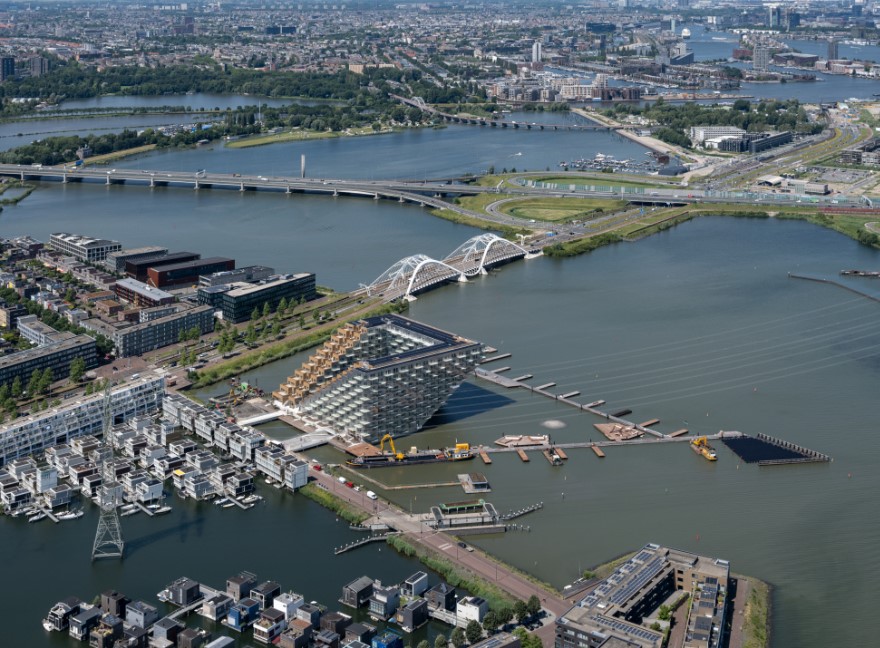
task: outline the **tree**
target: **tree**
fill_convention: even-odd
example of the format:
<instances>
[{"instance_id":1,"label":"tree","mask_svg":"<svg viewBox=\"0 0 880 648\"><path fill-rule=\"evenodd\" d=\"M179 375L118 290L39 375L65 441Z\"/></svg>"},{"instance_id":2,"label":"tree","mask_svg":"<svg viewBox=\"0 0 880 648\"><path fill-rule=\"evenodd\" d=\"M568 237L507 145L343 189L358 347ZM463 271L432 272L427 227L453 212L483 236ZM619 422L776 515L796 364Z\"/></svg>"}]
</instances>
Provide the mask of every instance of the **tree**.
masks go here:
<instances>
[{"instance_id":1,"label":"tree","mask_svg":"<svg viewBox=\"0 0 880 648\"><path fill-rule=\"evenodd\" d=\"M531 595L526 604L529 616L536 616L540 612L542 608L540 599L535 595Z\"/></svg>"},{"instance_id":2,"label":"tree","mask_svg":"<svg viewBox=\"0 0 880 648\"><path fill-rule=\"evenodd\" d=\"M259 319L261 315L260 309L257 307L255 307L250 317L251 321L255 321Z\"/></svg>"},{"instance_id":3,"label":"tree","mask_svg":"<svg viewBox=\"0 0 880 648\"><path fill-rule=\"evenodd\" d=\"M29 380L27 388L27 392L29 397L34 397L37 393L42 375L39 369L34 369Z\"/></svg>"},{"instance_id":4,"label":"tree","mask_svg":"<svg viewBox=\"0 0 880 648\"><path fill-rule=\"evenodd\" d=\"M245 341L249 344L254 344L257 340L257 332L253 320L248 326L245 335Z\"/></svg>"},{"instance_id":5,"label":"tree","mask_svg":"<svg viewBox=\"0 0 880 648\"><path fill-rule=\"evenodd\" d=\"M495 632L500 624L497 614L491 610L485 614L482 624L483 629L489 634L491 634Z\"/></svg>"},{"instance_id":6,"label":"tree","mask_svg":"<svg viewBox=\"0 0 880 648\"><path fill-rule=\"evenodd\" d=\"M661 605L658 612L658 619L665 621L669 620L671 616L671 608L667 605Z\"/></svg>"},{"instance_id":7,"label":"tree","mask_svg":"<svg viewBox=\"0 0 880 648\"><path fill-rule=\"evenodd\" d=\"M445 635L440 634L435 637L434 644L434 648L448 648L448 641Z\"/></svg>"},{"instance_id":8,"label":"tree","mask_svg":"<svg viewBox=\"0 0 880 648\"><path fill-rule=\"evenodd\" d=\"M477 643L483 637L483 629L479 622L475 620L471 620L465 628L465 635L469 644Z\"/></svg>"},{"instance_id":9,"label":"tree","mask_svg":"<svg viewBox=\"0 0 880 648\"><path fill-rule=\"evenodd\" d=\"M81 380L85 372L86 367L84 359L80 356L77 356L70 364L70 372L69 377L72 382L77 383Z\"/></svg>"},{"instance_id":10,"label":"tree","mask_svg":"<svg viewBox=\"0 0 880 648\"><path fill-rule=\"evenodd\" d=\"M511 622L513 618L513 612L511 608L506 606L497 611L496 615L500 626Z\"/></svg>"},{"instance_id":11,"label":"tree","mask_svg":"<svg viewBox=\"0 0 880 648\"><path fill-rule=\"evenodd\" d=\"M272 328L272 334L275 338L276 337L280 336L282 332L282 327L280 323L281 322L275 322Z\"/></svg>"},{"instance_id":12,"label":"tree","mask_svg":"<svg viewBox=\"0 0 880 648\"><path fill-rule=\"evenodd\" d=\"M300 329L304 329L306 324L305 317L302 315L300 315L298 323Z\"/></svg>"},{"instance_id":13,"label":"tree","mask_svg":"<svg viewBox=\"0 0 880 648\"><path fill-rule=\"evenodd\" d=\"M416 648L431 648L431 647L430 643L426 640L422 640L417 644Z\"/></svg>"},{"instance_id":14,"label":"tree","mask_svg":"<svg viewBox=\"0 0 880 648\"><path fill-rule=\"evenodd\" d=\"M74 288L70 287L67 290L65 294L65 300L71 304L75 303L76 299L76 292Z\"/></svg>"},{"instance_id":15,"label":"tree","mask_svg":"<svg viewBox=\"0 0 880 648\"><path fill-rule=\"evenodd\" d=\"M453 631L451 635L450 639L452 643L455 648L462 648L468 644L465 633L460 627L456 627Z\"/></svg>"},{"instance_id":16,"label":"tree","mask_svg":"<svg viewBox=\"0 0 880 648\"><path fill-rule=\"evenodd\" d=\"M269 301L265 301L263 306L262 313L263 317L268 317L271 313L271 307Z\"/></svg>"},{"instance_id":17,"label":"tree","mask_svg":"<svg viewBox=\"0 0 880 648\"><path fill-rule=\"evenodd\" d=\"M316 309L313 313L313 319L315 323L319 323L318 322L320 319L320 314L318 310Z\"/></svg>"},{"instance_id":18,"label":"tree","mask_svg":"<svg viewBox=\"0 0 880 648\"><path fill-rule=\"evenodd\" d=\"M513 610L516 617L521 623L528 614L528 606L523 600L517 599L514 603Z\"/></svg>"},{"instance_id":19,"label":"tree","mask_svg":"<svg viewBox=\"0 0 880 648\"><path fill-rule=\"evenodd\" d=\"M287 311L288 306L288 302L286 298L282 297L278 305L277 310L278 313L283 313Z\"/></svg>"}]
</instances>

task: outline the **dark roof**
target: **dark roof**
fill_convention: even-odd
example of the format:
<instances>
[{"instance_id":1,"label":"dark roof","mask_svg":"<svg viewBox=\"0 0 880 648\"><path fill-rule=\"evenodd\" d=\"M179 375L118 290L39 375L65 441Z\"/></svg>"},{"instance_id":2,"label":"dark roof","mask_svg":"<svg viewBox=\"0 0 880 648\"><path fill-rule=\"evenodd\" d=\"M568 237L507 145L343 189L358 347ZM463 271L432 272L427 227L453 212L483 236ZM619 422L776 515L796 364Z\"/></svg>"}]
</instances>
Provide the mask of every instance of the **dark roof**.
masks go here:
<instances>
[{"instance_id":1,"label":"dark roof","mask_svg":"<svg viewBox=\"0 0 880 648\"><path fill-rule=\"evenodd\" d=\"M156 268L160 272L169 272L183 269L198 268L208 265L223 263L234 262L234 259L223 257L211 257L209 258L201 259L166 265Z\"/></svg>"}]
</instances>

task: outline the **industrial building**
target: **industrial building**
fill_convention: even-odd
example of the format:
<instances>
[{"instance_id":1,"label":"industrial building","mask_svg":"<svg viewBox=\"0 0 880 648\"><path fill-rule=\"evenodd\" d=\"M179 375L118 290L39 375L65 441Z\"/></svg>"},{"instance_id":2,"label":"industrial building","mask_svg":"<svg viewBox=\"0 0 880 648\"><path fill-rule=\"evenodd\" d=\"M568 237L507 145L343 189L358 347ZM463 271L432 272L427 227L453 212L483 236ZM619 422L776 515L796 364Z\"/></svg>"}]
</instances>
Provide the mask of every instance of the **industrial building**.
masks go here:
<instances>
[{"instance_id":1,"label":"industrial building","mask_svg":"<svg viewBox=\"0 0 880 648\"><path fill-rule=\"evenodd\" d=\"M264 304L268 302L273 310L277 307L282 298L288 301L301 299L310 300L316 297L316 282L314 273L301 273L294 275L278 275L255 284L238 282L230 284L202 287L198 288L198 300L200 304L207 305L220 312L224 321L239 323L248 320L256 307L262 309Z\"/></svg>"},{"instance_id":2,"label":"industrial building","mask_svg":"<svg viewBox=\"0 0 880 648\"><path fill-rule=\"evenodd\" d=\"M184 310L118 330L113 333L113 340L115 345L117 357L121 358L139 355L178 342L180 333L197 327L202 335L214 330L213 310L205 306L199 306L191 309Z\"/></svg>"},{"instance_id":3,"label":"industrial building","mask_svg":"<svg viewBox=\"0 0 880 648\"><path fill-rule=\"evenodd\" d=\"M880 138L871 138L861 143L856 146L845 149L841 152L840 159L843 164L874 166L880 165Z\"/></svg>"},{"instance_id":4,"label":"industrial building","mask_svg":"<svg viewBox=\"0 0 880 648\"><path fill-rule=\"evenodd\" d=\"M229 258L221 257L211 257L211 258L187 261L168 265L152 266L147 270L147 282L156 287L161 287L188 284L197 284L201 275L231 270L235 269L235 261Z\"/></svg>"},{"instance_id":5,"label":"industrial building","mask_svg":"<svg viewBox=\"0 0 880 648\"><path fill-rule=\"evenodd\" d=\"M724 560L710 558L649 543L618 568L572 608L556 620L555 648L596 648L600 646L619 645L629 648L659 648L663 643L663 633L647 627L643 622L678 591L690 593L691 606L684 644L689 648L717 648L723 644L729 573L729 563ZM614 638L617 643L609 644L609 638Z\"/></svg>"},{"instance_id":6,"label":"industrial building","mask_svg":"<svg viewBox=\"0 0 880 648\"><path fill-rule=\"evenodd\" d=\"M0 357L0 385L11 384L18 377L26 385L34 370L43 371L47 368L51 370L55 379L65 378L69 375L71 362L78 357L82 357L88 370L97 366L97 354L95 340L87 335L77 335L69 338L49 343L39 347L26 350Z\"/></svg>"},{"instance_id":7,"label":"industrial building","mask_svg":"<svg viewBox=\"0 0 880 648\"><path fill-rule=\"evenodd\" d=\"M109 270L120 274L125 272L126 263L130 261L136 261L148 258L154 258L160 255L164 255L168 253L168 249L156 246L150 246L132 249L122 250L109 253L105 259L104 264Z\"/></svg>"},{"instance_id":8,"label":"industrial building","mask_svg":"<svg viewBox=\"0 0 880 648\"><path fill-rule=\"evenodd\" d=\"M149 308L173 303L176 296L149 285L130 278L125 278L116 282L113 289L117 296L122 300L135 306Z\"/></svg>"},{"instance_id":9,"label":"industrial building","mask_svg":"<svg viewBox=\"0 0 880 648\"><path fill-rule=\"evenodd\" d=\"M49 245L61 253L72 256L81 261L94 264L104 261L108 254L123 249L120 242L102 239L96 239L81 235L65 233L54 233L50 235Z\"/></svg>"},{"instance_id":10,"label":"industrial building","mask_svg":"<svg viewBox=\"0 0 880 648\"><path fill-rule=\"evenodd\" d=\"M148 270L151 268L159 268L166 265L170 265L183 262L197 260L201 258L201 254L185 251L154 255L125 261L125 274L132 278L143 282L147 280L148 276Z\"/></svg>"},{"instance_id":11,"label":"industrial building","mask_svg":"<svg viewBox=\"0 0 880 648\"><path fill-rule=\"evenodd\" d=\"M4 465L18 458L41 452L51 446L70 442L74 438L92 434L101 434L103 430L104 394L100 394L66 401L60 406L48 409L34 415L20 418L0 426L0 465ZM111 389L110 410L114 425L136 416L155 413L161 406L164 393L164 377L150 374L128 382Z\"/></svg>"},{"instance_id":12,"label":"industrial building","mask_svg":"<svg viewBox=\"0 0 880 648\"><path fill-rule=\"evenodd\" d=\"M273 268L262 266L246 266L233 270L213 273L199 277L199 286L203 287L218 286L232 284L238 282L244 282L251 283L264 280L269 278L276 274Z\"/></svg>"},{"instance_id":13,"label":"industrial building","mask_svg":"<svg viewBox=\"0 0 880 648\"><path fill-rule=\"evenodd\" d=\"M482 344L391 313L344 325L293 375L273 395L280 405L293 410L300 415L315 419L322 425L360 440L376 442L387 433L396 436L417 432L443 404L482 358Z\"/></svg>"}]
</instances>

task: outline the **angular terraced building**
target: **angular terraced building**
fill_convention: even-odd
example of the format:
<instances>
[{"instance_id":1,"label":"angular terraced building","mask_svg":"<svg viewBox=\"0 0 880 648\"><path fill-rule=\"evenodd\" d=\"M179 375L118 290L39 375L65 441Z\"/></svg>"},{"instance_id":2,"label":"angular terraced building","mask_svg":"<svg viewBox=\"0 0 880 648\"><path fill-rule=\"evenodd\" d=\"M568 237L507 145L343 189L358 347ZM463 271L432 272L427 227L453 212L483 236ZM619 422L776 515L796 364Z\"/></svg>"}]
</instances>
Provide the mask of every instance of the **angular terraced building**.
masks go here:
<instances>
[{"instance_id":1,"label":"angular terraced building","mask_svg":"<svg viewBox=\"0 0 880 648\"><path fill-rule=\"evenodd\" d=\"M273 395L280 405L291 408L299 415L314 419L336 432L369 442L376 442L387 433L395 437L418 431L443 404L482 358L482 344L394 314L373 317L343 326L291 376Z\"/></svg>"}]
</instances>

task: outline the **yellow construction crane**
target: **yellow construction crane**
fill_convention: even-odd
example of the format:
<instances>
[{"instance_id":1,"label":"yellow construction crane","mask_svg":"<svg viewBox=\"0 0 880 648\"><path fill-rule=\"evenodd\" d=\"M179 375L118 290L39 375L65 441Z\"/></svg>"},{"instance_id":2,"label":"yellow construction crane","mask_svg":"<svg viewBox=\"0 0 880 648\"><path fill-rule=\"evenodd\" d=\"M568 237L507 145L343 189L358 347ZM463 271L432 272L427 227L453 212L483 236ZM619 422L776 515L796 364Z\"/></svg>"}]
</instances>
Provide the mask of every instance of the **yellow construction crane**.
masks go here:
<instances>
[{"instance_id":1,"label":"yellow construction crane","mask_svg":"<svg viewBox=\"0 0 880 648\"><path fill-rule=\"evenodd\" d=\"M393 437L389 434L385 434L382 438L380 442L380 452L384 452L384 445L386 441L388 441L393 455L395 459L399 461L404 459L405 455L397 451L394 444Z\"/></svg>"}]
</instances>

